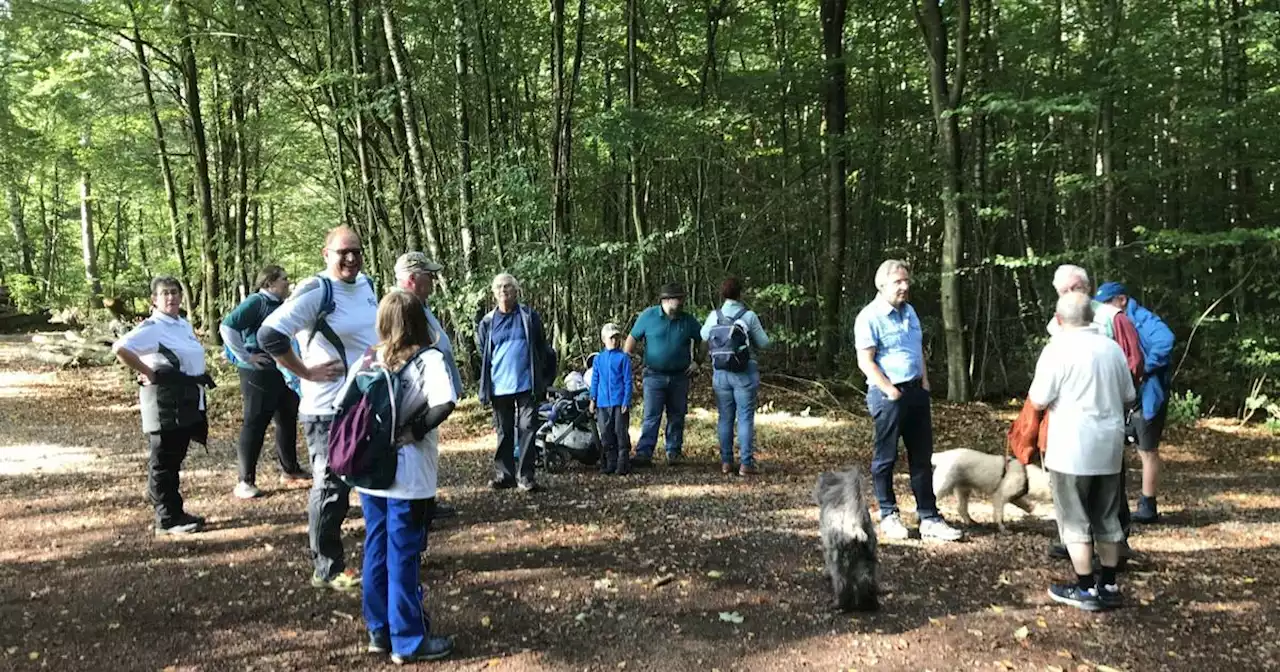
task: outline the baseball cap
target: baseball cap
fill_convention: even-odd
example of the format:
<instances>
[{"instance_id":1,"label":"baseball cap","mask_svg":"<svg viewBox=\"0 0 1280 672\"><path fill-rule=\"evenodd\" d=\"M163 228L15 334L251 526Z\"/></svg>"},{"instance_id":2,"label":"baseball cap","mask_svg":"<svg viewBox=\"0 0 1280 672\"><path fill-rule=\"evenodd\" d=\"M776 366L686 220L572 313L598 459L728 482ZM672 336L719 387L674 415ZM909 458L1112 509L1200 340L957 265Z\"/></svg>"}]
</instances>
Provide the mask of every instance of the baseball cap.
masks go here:
<instances>
[{"instance_id":1,"label":"baseball cap","mask_svg":"<svg viewBox=\"0 0 1280 672\"><path fill-rule=\"evenodd\" d=\"M396 261L394 268L395 273L421 273L425 272L434 273L442 271L444 267L440 264L429 259L424 253L415 251L403 254Z\"/></svg>"},{"instance_id":2,"label":"baseball cap","mask_svg":"<svg viewBox=\"0 0 1280 672\"><path fill-rule=\"evenodd\" d=\"M621 331L615 323L610 322L604 325L601 330L601 337L606 340L615 335L619 335Z\"/></svg>"},{"instance_id":3,"label":"baseball cap","mask_svg":"<svg viewBox=\"0 0 1280 672\"><path fill-rule=\"evenodd\" d=\"M1119 282L1112 281L1103 284L1098 290L1093 299L1102 303L1107 302L1116 297L1122 295L1128 296L1128 292L1125 286Z\"/></svg>"}]
</instances>

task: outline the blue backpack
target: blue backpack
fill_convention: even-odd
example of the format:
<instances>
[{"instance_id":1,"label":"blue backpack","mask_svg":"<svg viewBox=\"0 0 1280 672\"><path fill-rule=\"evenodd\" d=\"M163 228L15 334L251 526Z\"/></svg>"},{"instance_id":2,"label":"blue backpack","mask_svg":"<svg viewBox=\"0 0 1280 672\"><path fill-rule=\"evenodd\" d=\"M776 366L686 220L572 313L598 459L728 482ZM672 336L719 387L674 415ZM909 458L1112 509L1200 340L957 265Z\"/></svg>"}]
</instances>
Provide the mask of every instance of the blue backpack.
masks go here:
<instances>
[{"instance_id":1,"label":"blue backpack","mask_svg":"<svg viewBox=\"0 0 1280 672\"><path fill-rule=\"evenodd\" d=\"M744 306L733 318L726 317L718 307L715 311L716 324L712 327L707 341L713 369L735 372L741 372L747 370L750 358L748 333L744 325L739 321L746 313L748 309Z\"/></svg>"},{"instance_id":2,"label":"blue backpack","mask_svg":"<svg viewBox=\"0 0 1280 672\"><path fill-rule=\"evenodd\" d=\"M338 407L330 428L328 447L328 467L349 485L371 489L386 489L391 487L395 479L398 460L397 438L401 427L408 425L408 419L401 417L397 406L403 382L400 374L431 346L419 350L394 372L376 362L372 347L364 354L364 367L357 371Z\"/></svg>"}]
</instances>

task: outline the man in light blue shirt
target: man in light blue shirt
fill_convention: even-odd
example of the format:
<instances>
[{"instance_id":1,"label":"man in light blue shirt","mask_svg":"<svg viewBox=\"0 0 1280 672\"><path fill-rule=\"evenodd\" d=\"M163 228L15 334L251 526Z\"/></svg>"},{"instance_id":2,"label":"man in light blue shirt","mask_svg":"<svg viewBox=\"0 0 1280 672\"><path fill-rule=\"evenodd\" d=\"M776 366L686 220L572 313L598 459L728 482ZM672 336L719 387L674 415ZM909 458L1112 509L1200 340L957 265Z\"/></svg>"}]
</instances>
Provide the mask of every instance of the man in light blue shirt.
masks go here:
<instances>
[{"instance_id":1,"label":"man in light blue shirt","mask_svg":"<svg viewBox=\"0 0 1280 672\"><path fill-rule=\"evenodd\" d=\"M855 320L854 335L859 367L866 375L868 385L867 404L874 423L874 448L871 475L881 514L881 532L886 538L906 539L911 534L900 518L892 483L899 439L906 445L911 485L916 501L921 537L952 541L962 538L961 532L947 524L938 511L932 485L931 456L933 452L929 384L923 349L923 334L917 313L907 301L910 285L909 267L904 262L890 259L882 263L875 275L878 296L860 312Z\"/></svg>"},{"instance_id":2,"label":"man in light blue shirt","mask_svg":"<svg viewBox=\"0 0 1280 672\"><path fill-rule=\"evenodd\" d=\"M427 257L424 253L415 251L403 254L396 261L394 268L397 287L414 295L421 300L432 336L436 340L433 344L443 355L456 398L461 399L463 392L463 383L449 336L430 308L429 299L433 292L436 278L443 266ZM435 520L457 516L457 509L441 501L438 493L430 516Z\"/></svg>"}]
</instances>

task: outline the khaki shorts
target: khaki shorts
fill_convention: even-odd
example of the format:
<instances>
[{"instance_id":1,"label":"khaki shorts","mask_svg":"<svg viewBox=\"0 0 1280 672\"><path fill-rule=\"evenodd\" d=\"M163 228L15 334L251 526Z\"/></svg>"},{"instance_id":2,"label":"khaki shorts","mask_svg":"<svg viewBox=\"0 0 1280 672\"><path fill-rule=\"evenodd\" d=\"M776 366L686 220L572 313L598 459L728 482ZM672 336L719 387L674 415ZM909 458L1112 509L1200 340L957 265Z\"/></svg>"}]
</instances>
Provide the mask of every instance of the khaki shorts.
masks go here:
<instances>
[{"instance_id":1,"label":"khaki shorts","mask_svg":"<svg viewBox=\"0 0 1280 672\"><path fill-rule=\"evenodd\" d=\"M1066 544L1091 543L1118 543L1126 539L1119 518L1121 502L1120 496L1123 474L1084 476L1049 471L1057 521L1062 541Z\"/></svg>"}]
</instances>

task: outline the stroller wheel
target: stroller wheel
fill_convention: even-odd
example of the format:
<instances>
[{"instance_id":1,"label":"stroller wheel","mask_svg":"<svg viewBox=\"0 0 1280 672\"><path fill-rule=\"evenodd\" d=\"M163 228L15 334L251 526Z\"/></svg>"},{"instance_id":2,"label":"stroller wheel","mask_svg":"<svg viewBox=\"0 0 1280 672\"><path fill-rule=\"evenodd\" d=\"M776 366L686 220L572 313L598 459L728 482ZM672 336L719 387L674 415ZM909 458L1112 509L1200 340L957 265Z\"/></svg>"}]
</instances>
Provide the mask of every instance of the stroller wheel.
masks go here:
<instances>
[{"instance_id":1,"label":"stroller wheel","mask_svg":"<svg viewBox=\"0 0 1280 672\"><path fill-rule=\"evenodd\" d=\"M548 449L543 451L544 467L548 473L561 473L567 468L567 460L562 452L554 449Z\"/></svg>"}]
</instances>

